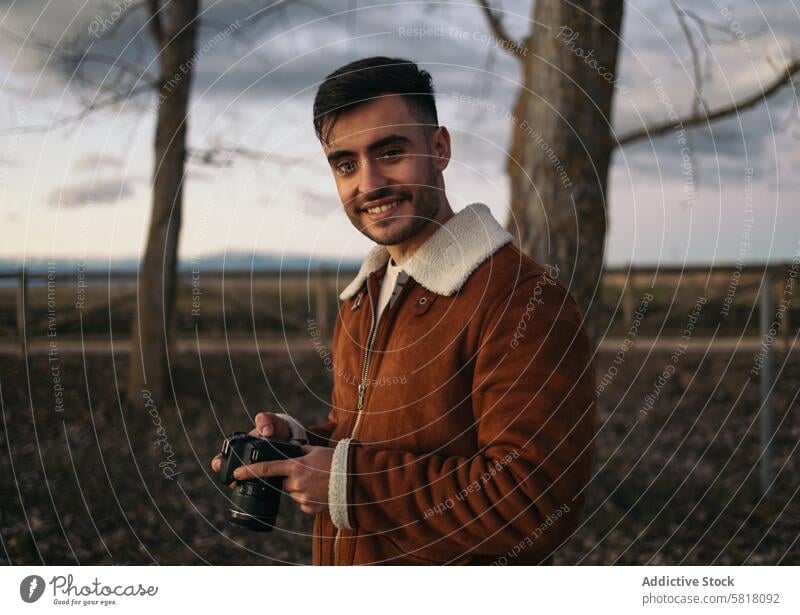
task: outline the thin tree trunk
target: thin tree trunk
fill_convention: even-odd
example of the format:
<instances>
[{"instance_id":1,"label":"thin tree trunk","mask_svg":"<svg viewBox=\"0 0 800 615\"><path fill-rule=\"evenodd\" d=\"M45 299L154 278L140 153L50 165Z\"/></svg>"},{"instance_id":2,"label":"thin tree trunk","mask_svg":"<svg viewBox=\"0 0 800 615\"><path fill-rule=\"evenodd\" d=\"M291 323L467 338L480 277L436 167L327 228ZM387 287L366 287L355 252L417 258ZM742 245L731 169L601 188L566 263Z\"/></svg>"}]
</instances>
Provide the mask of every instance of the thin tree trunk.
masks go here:
<instances>
[{"instance_id":1,"label":"thin tree trunk","mask_svg":"<svg viewBox=\"0 0 800 615\"><path fill-rule=\"evenodd\" d=\"M141 404L145 395L162 404L168 403L169 363L169 348L174 310L178 243L181 223L182 193L186 152L187 112L195 49L195 40L198 0L171 0L157 13L159 2L153 2L152 31L160 52L161 86L157 110L157 125L154 145L155 161L152 192L152 211L145 253L139 273L138 302L132 336L127 397L131 403Z\"/></svg>"},{"instance_id":2,"label":"thin tree trunk","mask_svg":"<svg viewBox=\"0 0 800 615\"><path fill-rule=\"evenodd\" d=\"M589 335L595 336L591 306L596 302L603 265L607 224L607 175L612 151L611 112L623 2L615 0L599 0L573 4L559 0L536 0L533 13L534 24L525 42L526 53L523 58L524 86L519 91L508 172L510 178L511 209L507 225L523 251L539 262L559 267L559 279L567 285L586 316Z\"/></svg>"}]
</instances>

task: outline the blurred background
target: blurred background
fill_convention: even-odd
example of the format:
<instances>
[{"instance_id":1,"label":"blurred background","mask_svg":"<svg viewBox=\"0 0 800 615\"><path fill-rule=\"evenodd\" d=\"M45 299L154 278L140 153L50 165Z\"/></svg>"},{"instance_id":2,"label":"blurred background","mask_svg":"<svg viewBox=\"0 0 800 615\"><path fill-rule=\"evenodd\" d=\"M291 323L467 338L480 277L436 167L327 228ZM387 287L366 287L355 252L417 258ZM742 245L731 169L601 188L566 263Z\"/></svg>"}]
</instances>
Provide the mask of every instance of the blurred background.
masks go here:
<instances>
[{"instance_id":1,"label":"blurred background","mask_svg":"<svg viewBox=\"0 0 800 615\"><path fill-rule=\"evenodd\" d=\"M264 536L227 527L225 489L214 483L208 465L226 432L248 428L258 410L286 411L309 423L324 419L330 405L330 337L341 291L372 244L347 221L312 125L312 99L323 77L345 63L373 54L412 59L433 75L440 121L453 136L453 159L444 176L452 208L485 202L530 257L554 266L581 306L595 347L599 415L596 464L580 529L556 552L556 562L682 564L799 563L800 511L798 469L800 367L794 362L800 319L796 285L800 263L800 111L797 98L800 16L795 1L591 2L574 5L558 0L439 2L99 1L0 1L0 397L2 445L0 456L0 560L8 564L309 563L311 521L284 501L280 530Z\"/></svg>"}]
</instances>

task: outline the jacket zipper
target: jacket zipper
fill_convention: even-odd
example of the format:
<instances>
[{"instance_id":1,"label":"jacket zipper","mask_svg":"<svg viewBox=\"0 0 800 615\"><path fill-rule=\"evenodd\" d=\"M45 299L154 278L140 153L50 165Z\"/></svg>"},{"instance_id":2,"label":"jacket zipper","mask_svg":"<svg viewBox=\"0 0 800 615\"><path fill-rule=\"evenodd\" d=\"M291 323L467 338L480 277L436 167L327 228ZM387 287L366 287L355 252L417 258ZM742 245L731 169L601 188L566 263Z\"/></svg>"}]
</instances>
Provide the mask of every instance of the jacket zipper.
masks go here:
<instances>
[{"instance_id":1,"label":"jacket zipper","mask_svg":"<svg viewBox=\"0 0 800 615\"><path fill-rule=\"evenodd\" d=\"M377 321L375 311L375 307L369 287L367 283L367 290L371 313L371 321L361 378L358 388L357 411L356 419L350 435L351 438L355 437L362 418L362 412L366 389L366 383L373 347L377 332ZM334 541L334 565L336 565L338 549L341 531L338 527L337 529Z\"/></svg>"}]
</instances>

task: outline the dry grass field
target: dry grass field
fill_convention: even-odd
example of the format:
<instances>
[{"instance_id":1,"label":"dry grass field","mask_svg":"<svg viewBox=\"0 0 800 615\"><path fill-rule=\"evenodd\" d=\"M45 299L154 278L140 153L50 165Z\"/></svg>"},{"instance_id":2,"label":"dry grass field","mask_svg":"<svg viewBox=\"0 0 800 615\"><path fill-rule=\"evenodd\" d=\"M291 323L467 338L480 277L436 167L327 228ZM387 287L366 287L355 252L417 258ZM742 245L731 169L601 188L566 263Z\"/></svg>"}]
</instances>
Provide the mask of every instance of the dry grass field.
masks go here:
<instances>
[{"instance_id":1,"label":"dry grass field","mask_svg":"<svg viewBox=\"0 0 800 615\"><path fill-rule=\"evenodd\" d=\"M213 482L208 465L225 432L247 428L254 413L264 409L287 410L305 421L319 421L327 412L331 382L318 353L289 343L290 351L179 353L173 365L175 404L157 400L158 424L164 428L160 445L153 416L132 414L120 403L125 394L126 352L105 350L109 341L126 339L133 304L131 285L92 286L82 309L75 310L75 287L59 283L54 300L62 399L53 391L53 359L40 350L23 357L16 350L13 287L0 291L2 330L0 361L0 514L1 562L8 564L134 564L243 564L308 563L310 558L310 520L285 500L277 530L268 535L240 531L225 524L226 489ZM703 346L715 333L753 338L759 332L754 289L744 286L724 324L712 298L698 317L697 347L683 356L650 409L642 410L672 352L668 343L653 346L646 340L679 334L704 282L699 278L676 294L669 284L651 290L654 299L636 332L636 345L618 354L631 325L620 310L606 323L614 339L604 344L596 359L598 379L618 368L600 393L595 468L580 528L556 554L558 564L636 563L686 564L800 563L800 480L800 416L797 397L800 387L797 351L776 350L773 399L775 407L774 482L767 498L761 495L758 478L760 392L758 380L750 375L754 352L733 347L728 350ZM318 301L325 305L330 323L337 307L333 280L323 300L302 277L280 285L266 281L203 285L199 316L193 315L190 283L180 288L176 330L187 339L256 338L260 340L307 339L307 318L319 318ZM29 288L27 328L29 346L48 343L47 287ZM624 298L619 286L604 288L604 314L613 314ZM786 339L796 340L797 311L788 311ZM94 342L90 352L82 353L81 339ZM167 440L174 455L166 459L163 439ZM166 464L179 474L165 478Z\"/></svg>"}]
</instances>

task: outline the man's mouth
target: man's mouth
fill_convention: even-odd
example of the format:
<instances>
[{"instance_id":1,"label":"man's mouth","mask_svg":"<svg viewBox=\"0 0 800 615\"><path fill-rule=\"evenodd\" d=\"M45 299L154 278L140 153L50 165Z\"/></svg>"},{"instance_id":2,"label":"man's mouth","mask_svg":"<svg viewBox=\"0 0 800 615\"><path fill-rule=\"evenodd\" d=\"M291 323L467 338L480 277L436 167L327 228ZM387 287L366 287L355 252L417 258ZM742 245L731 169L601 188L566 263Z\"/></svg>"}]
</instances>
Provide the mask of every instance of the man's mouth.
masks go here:
<instances>
[{"instance_id":1,"label":"man's mouth","mask_svg":"<svg viewBox=\"0 0 800 615\"><path fill-rule=\"evenodd\" d=\"M392 211L396 209L407 200L403 198L392 200L385 200L380 204L363 209L361 211L368 214L371 219L380 219L389 216Z\"/></svg>"}]
</instances>

